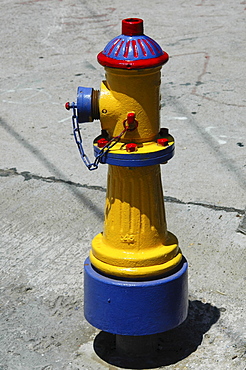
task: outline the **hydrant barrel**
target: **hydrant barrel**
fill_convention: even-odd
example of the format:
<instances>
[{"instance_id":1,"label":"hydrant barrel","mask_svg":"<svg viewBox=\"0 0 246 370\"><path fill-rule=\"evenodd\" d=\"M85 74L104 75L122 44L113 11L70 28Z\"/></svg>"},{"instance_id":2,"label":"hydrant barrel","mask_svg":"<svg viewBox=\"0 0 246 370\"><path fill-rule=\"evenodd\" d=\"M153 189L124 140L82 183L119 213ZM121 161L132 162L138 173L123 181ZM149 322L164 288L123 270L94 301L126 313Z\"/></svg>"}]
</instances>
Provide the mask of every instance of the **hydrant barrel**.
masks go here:
<instances>
[{"instance_id":1,"label":"hydrant barrel","mask_svg":"<svg viewBox=\"0 0 246 370\"><path fill-rule=\"evenodd\" d=\"M173 268L180 263L182 256L178 246L178 242L175 236L167 231L159 165L154 166L140 167L133 168L113 166L109 166L105 214L104 230L92 240L92 250L90 254L90 259L93 265L104 273L115 276L135 278L147 278L158 275L162 275Z\"/></svg>"}]
</instances>

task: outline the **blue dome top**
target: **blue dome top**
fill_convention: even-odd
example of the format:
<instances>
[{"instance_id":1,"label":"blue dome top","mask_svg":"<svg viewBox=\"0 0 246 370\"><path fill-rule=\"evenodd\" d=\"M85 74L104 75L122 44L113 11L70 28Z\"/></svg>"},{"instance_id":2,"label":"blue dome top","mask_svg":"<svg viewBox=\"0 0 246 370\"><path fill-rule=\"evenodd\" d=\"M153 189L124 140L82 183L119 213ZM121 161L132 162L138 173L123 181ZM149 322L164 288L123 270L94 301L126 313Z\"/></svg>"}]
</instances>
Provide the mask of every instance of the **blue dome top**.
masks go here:
<instances>
[{"instance_id":1,"label":"blue dome top","mask_svg":"<svg viewBox=\"0 0 246 370\"><path fill-rule=\"evenodd\" d=\"M150 68L165 64L168 60L168 54L162 50L158 43L149 37L143 34L143 20L136 18L122 20L122 35L116 37L109 42L104 49L98 56L99 63L105 66L118 68L129 69Z\"/></svg>"}]
</instances>

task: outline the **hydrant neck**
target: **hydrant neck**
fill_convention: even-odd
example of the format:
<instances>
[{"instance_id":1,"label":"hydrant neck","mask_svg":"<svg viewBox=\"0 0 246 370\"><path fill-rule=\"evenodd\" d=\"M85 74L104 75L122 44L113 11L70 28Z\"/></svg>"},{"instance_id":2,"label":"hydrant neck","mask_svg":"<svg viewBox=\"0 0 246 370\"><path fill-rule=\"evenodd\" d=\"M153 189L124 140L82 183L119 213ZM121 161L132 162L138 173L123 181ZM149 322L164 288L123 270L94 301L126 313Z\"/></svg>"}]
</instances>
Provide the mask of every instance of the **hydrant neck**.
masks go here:
<instances>
[{"instance_id":1,"label":"hydrant neck","mask_svg":"<svg viewBox=\"0 0 246 370\"><path fill-rule=\"evenodd\" d=\"M106 75L106 81L102 84L99 104L100 108L100 118L103 129L107 130L111 137L115 137L121 133L123 129L123 123L129 112L134 112L138 125L136 130L126 132L121 139L122 142L132 142L141 143L155 140L160 128L160 80L161 76L160 72L161 66L156 68L137 70L129 70L110 68L105 68Z\"/></svg>"}]
</instances>

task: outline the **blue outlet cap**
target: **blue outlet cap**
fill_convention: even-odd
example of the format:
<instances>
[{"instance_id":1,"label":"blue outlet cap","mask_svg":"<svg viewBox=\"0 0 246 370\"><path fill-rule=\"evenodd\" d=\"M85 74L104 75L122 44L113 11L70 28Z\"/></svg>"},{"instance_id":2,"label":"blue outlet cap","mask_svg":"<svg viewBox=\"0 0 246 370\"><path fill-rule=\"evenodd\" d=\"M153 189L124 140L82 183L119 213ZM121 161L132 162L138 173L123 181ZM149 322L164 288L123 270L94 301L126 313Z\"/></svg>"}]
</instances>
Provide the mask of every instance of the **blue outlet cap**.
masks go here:
<instances>
[{"instance_id":1,"label":"blue outlet cap","mask_svg":"<svg viewBox=\"0 0 246 370\"><path fill-rule=\"evenodd\" d=\"M87 122L91 122L93 121L92 114L92 98L93 90L92 88L84 87L78 87L77 94L77 104L78 122L81 123Z\"/></svg>"}]
</instances>

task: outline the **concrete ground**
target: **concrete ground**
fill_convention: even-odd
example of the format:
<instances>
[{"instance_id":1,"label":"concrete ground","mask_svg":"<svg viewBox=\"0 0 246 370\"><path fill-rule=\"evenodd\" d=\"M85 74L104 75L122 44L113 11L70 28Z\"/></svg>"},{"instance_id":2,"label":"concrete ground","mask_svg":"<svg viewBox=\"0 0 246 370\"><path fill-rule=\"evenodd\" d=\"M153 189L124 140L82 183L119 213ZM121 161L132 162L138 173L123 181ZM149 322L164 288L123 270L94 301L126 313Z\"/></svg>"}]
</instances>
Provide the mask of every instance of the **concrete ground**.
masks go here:
<instances>
[{"instance_id":1,"label":"concrete ground","mask_svg":"<svg viewBox=\"0 0 246 370\"><path fill-rule=\"evenodd\" d=\"M245 217L246 161L246 118L245 27L246 1L184 0L163 1L75 0L1 0L1 47L0 116L1 258L1 319L0 370L54 370L138 368L199 369L245 369L245 265L246 225ZM183 253L189 261L189 315L185 323L172 331L158 335L159 349L155 357L143 364L134 366L117 358L107 357L107 346L112 345L112 337L100 332L88 324L83 317L83 261L88 255L92 238L102 229L107 167L102 165L97 171L89 172L82 163L73 140L70 113L64 109L64 102L75 100L77 85L90 86L98 89L105 72L96 60L96 56L112 38L121 33L121 20L131 16L144 18L145 33L156 40L170 55L170 61L162 68L162 126L168 127L176 140L176 155L162 170L168 228L178 236ZM99 122L83 124L82 133L88 154L92 156L91 142L100 132Z\"/></svg>"}]
</instances>

